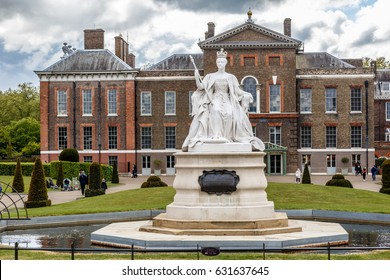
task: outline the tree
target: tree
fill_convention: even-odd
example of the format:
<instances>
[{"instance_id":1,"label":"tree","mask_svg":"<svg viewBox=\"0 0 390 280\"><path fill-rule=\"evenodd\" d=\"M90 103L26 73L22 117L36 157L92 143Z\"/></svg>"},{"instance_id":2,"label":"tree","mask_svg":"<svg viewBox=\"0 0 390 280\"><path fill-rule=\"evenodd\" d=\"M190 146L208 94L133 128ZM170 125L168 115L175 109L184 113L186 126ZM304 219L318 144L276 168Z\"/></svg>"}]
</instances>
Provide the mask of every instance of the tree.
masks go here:
<instances>
[{"instance_id":1,"label":"tree","mask_svg":"<svg viewBox=\"0 0 390 280\"><path fill-rule=\"evenodd\" d=\"M9 130L8 127L1 127L0 125L0 156L1 158L5 158L7 156L8 152L7 153L7 148L10 142Z\"/></svg>"},{"instance_id":2,"label":"tree","mask_svg":"<svg viewBox=\"0 0 390 280\"><path fill-rule=\"evenodd\" d=\"M34 141L30 141L21 151L24 156L39 155L40 153L40 144Z\"/></svg>"},{"instance_id":3,"label":"tree","mask_svg":"<svg viewBox=\"0 0 390 280\"><path fill-rule=\"evenodd\" d=\"M306 162L304 169L302 180L302 184L311 184L311 179L309 171L308 165Z\"/></svg>"},{"instance_id":4,"label":"tree","mask_svg":"<svg viewBox=\"0 0 390 280\"><path fill-rule=\"evenodd\" d=\"M104 191L101 187L102 177L102 172L101 167L99 163L94 162L90 165L89 174L88 184L89 188L85 190L85 197L89 197L101 195L105 194L105 189Z\"/></svg>"},{"instance_id":5,"label":"tree","mask_svg":"<svg viewBox=\"0 0 390 280\"><path fill-rule=\"evenodd\" d=\"M24 187L24 183L23 179L21 165L20 160L18 157L17 162L15 172L12 184L13 192L16 191L19 193L23 193L25 189Z\"/></svg>"},{"instance_id":6,"label":"tree","mask_svg":"<svg viewBox=\"0 0 390 280\"><path fill-rule=\"evenodd\" d=\"M15 90L0 91L0 104L2 105L2 109L0 111L0 127L10 125L12 121L16 121L20 120L24 118L30 117L38 121L40 116L39 89L35 87L30 83L24 83L19 85L17 89Z\"/></svg>"},{"instance_id":7,"label":"tree","mask_svg":"<svg viewBox=\"0 0 390 280\"><path fill-rule=\"evenodd\" d=\"M40 125L39 121L30 117L28 117L17 121L13 121L9 127L11 143L17 152L21 152L24 147L28 145L29 142L33 142L40 143Z\"/></svg>"},{"instance_id":8,"label":"tree","mask_svg":"<svg viewBox=\"0 0 390 280\"><path fill-rule=\"evenodd\" d=\"M380 190L381 193L390 194L390 160L385 160L382 164L382 180L381 178L382 183L382 187Z\"/></svg>"},{"instance_id":9,"label":"tree","mask_svg":"<svg viewBox=\"0 0 390 280\"><path fill-rule=\"evenodd\" d=\"M364 57L363 60L363 67L367 67L366 68L373 66L372 64L375 62L376 64L376 68L379 69L386 69L390 68L390 61L386 61L386 58L384 57L378 57L375 59L367 57Z\"/></svg>"},{"instance_id":10,"label":"tree","mask_svg":"<svg viewBox=\"0 0 390 280\"><path fill-rule=\"evenodd\" d=\"M47 189L46 185L44 172L41 160L38 157L35 162L32 174L29 191L28 199L25 203L25 208L33 208L49 206L51 205L51 200L48 199Z\"/></svg>"},{"instance_id":11,"label":"tree","mask_svg":"<svg viewBox=\"0 0 390 280\"><path fill-rule=\"evenodd\" d=\"M61 188L63 188L64 173L63 170L62 162L60 162L59 165L58 169L57 180L56 185Z\"/></svg>"},{"instance_id":12,"label":"tree","mask_svg":"<svg viewBox=\"0 0 390 280\"><path fill-rule=\"evenodd\" d=\"M73 148L67 148L63 150L62 150L60 154L59 159L61 161L78 162L79 162L79 154L77 150Z\"/></svg>"},{"instance_id":13,"label":"tree","mask_svg":"<svg viewBox=\"0 0 390 280\"><path fill-rule=\"evenodd\" d=\"M113 172L111 180L112 183L119 183L119 176L118 171L117 164L115 161L113 168Z\"/></svg>"}]
</instances>

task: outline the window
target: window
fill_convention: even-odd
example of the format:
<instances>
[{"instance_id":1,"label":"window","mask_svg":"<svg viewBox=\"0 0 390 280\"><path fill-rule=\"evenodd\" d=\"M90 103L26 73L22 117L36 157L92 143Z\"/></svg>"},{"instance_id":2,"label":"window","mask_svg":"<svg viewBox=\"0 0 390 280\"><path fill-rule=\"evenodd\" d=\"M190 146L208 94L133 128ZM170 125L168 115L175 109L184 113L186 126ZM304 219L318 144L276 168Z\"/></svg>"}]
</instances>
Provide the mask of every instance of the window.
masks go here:
<instances>
[{"instance_id":1,"label":"window","mask_svg":"<svg viewBox=\"0 0 390 280\"><path fill-rule=\"evenodd\" d=\"M171 156L167 156L166 159L167 168L174 168L175 166L175 156L169 155Z\"/></svg>"},{"instance_id":2,"label":"window","mask_svg":"<svg viewBox=\"0 0 390 280\"><path fill-rule=\"evenodd\" d=\"M301 129L301 148L311 148L312 144L312 131L311 126L302 126Z\"/></svg>"},{"instance_id":3,"label":"window","mask_svg":"<svg viewBox=\"0 0 390 280\"><path fill-rule=\"evenodd\" d=\"M388 93L386 94L390 93L390 82L380 82L381 92L384 93Z\"/></svg>"},{"instance_id":4,"label":"window","mask_svg":"<svg viewBox=\"0 0 390 280\"><path fill-rule=\"evenodd\" d=\"M311 113L312 107L312 89L300 89L300 112L303 113Z\"/></svg>"},{"instance_id":5,"label":"window","mask_svg":"<svg viewBox=\"0 0 390 280\"><path fill-rule=\"evenodd\" d=\"M281 104L280 89L280 85L270 85L269 89L270 93L270 109L269 107L270 112L280 112L281 110Z\"/></svg>"},{"instance_id":6,"label":"window","mask_svg":"<svg viewBox=\"0 0 390 280\"><path fill-rule=\"evenodd\" d=\"M117 93L116 89L110 89L108 92L108 115L117 115Z\"/></svg>"},{"instance_id":7,"label":"window","mask_svg":"<svg viewBox=\"0 0 390 280\"><path fill-rule=\"evenodd\" d=\"M92 127L83 127L83 137L84 135L83 148L85 150L91 150L92 148Z\"/></svg>"},{"instance_id":8,"label":"window","mask_svg":"<svg viewBox=\"0 0 390 280\"><path fill-rule=\"evenodd\" d=\"M141 115L145 115L148 116L152 115L152 105L151 92L141 92Z\"/></svg>"},{"instance_id":9,"label":"window","mask_svg":"<svg viewBox=\"0 0 390 280\"><path fill-rule=\"evenodd\" d=\"M332 113L337 112L337 92L335 88L326 88L325 92L326 112L330 112Z\"/></svg>"},{"instance_id":10,"label":"window","mask_svg":"<svg viewBox=\"0 0 390 280\"><path fill-rule=\"evenodd\" d=\"M336 148L337 146L337 127L333 126L327 126L326 129L326 148Z\"/></svg>"},{"instance_id":11,"label":"window","mask_svg":"<svg viewBox=\"0 0 390 280\"><path fill-rule=\"evenodd\" d=\"M274 127L269 127L269 141L274 144L281 145L281 128L278 126L272 126Z\"/></svg>"},{"instance_id":12,"label":"window","mask_svg":"<svg viewBox=\"0 0 390 280\"><path fill-rule=\"evenodd\" d=\"M61 116L67 116L67 92L63 90L59 90L58 92L57 90L57 114Z\"/></svg>"},{"instance_id":13,"label":"window","mask_svg":"<svg viewBox=\"0 0 390 280\"><path fill-rule=\"evenodd\" d=\"M92 163L92 156L84 156L83 159L84 157L84 162L87 162Z\"/></svg>"},{"instance_id":14,"label":"window","mask_svg":"<svg viewBox=\"0 0 390 280\"><path fill-rule=\"evenodd\" d=\"M117 149L118 147L118 143L117 145L118 140L117 127L115 126L112 126L108 127L108 149Z\"/></svg>"},{"instance_id":15,"label":"window","mask_svg":"<svg viewBox=\"0 0 390 280\"><path fill-rule=\"evenodd\" d=\"M361 155L359 154L352 154L352 162L353 164L358 163L362 162L361 161Z\"/></svg>"},{"instance_id":16,"label":"window","mask_svg":"<svg viewBox=\"0 0 390 280\"><path fill-rule=\"evenodd\" d=\"M256 113L258 112L257 105L258 107L257 103L258 99L256 87L257 83L256 79L255 79L252 77L248 77L244 79L243 84L243 90L252 94L253 99L253 103L251 103L247 112Z\"/></svg>"},{"instance_id":17,"label":"window","mask_svg":"<svg viewBox=\"0 0 390 280\"><path fill-rule=\"evenodd\" d=\"M390 121L390 102L386 102L386 121Z\"/></svg>"},{"instance_id":18,"label":"window","mask_svg":"<svg viewBox=\"0 0 390 280\"><path fill-rule=\"evenodd\" d=\"M354 148L361 148L362 146L362 133L361 126L351 126L351 147Z\"/></svg>"},{"instance_id":19,"label":"window","mask_svg":"<svg viewBox=\"0 0 390 280\"><path fill-rule=\"evenodd\" d=\"M58 149L61 150L66 149L68 145L67 144L67 127L59 127L58 130Z\"/></svg>"},{"instance_id":20,"label":"window","mask_svg":"<svg viewBox=\"0 0 390 280\"><path fill-rule=\"evenodd\" d=\"M150 127L141 127L141 149L151 149L152 137L152 128Z\"/></svg>"},{"instance_id":21,"label":"window","mask_svg":"<svg viewBox=\"0 0 390 280\"><path fill-rule=\"evenodd\" d=\"M92 115L92 94L91 90L83 90L82 92L82 96L83 100L82 107L83 112L81 113L85 116L86 115Z\"/></svg>"},{"instance_id":22,"label":"window","mask_svg":"<svg viewBox=\"0 0 390 280\"><path fill-rule=\"evenodd\" d=\"M166 149L175 149L176 147L176 128L174 127L165 127L165 143Z\"/></svg>"},{"instance_id":23,"label":"window","mask_svg":"<svg viewBox=\"0 0 390 280\"><path fill-rule=\"evenodd\" d=\"M327 167L335 167L336 165L336 155L334 154L328 154L326 158L327 158Z\"/></svg>"},{"instance_id":24,"label":"window","mask_svg":"<svg viewBox=\"0 0 390 280\"><path fill-rule=\"evenodd\" d=\"M167 91L166 93L165 91L165 115L175 115L176 113L176 92L171 91Z\"/></svg>"},{"instance_id":25,"label":"window","mask_svg":"<svg viewBox=\"0 0 390 280\"><path fill-rule=\"evenodd\" d=\"M304 166L306 163L309 167L310 166L311 160L311 155L309 154L306 154L302 155L302 165Z\"/></svg>"},{"instance_id":26,"label":"window","mask_svg":"<svg viewBox=\"0 0 390 280\"><path fill-rule=\"evenodd\" d=\"M108 159L109 160L108 163L110 166L113 166L118 164L118 157L116 156L109 156Z\"/></svg>"},{"instance_id":27,"label":"window","mask_svg":"<svg viewBox=\"0 0 390 280\"><path fill-rule=\"evenodd\" d=\"M350 99L351 105L351 112L361 112L362 110L362 102L361 89L359 88L351 88L351 101Z\"/></svg>"},{"instance_id":28,"label":"window","mask_svg":"<svg viewBox=\"0 0 390 280\"><path fill-rule=\"evenodd\" d=\"M142 156L142 166L143 168L147 168L147 169L151 168L151 157L149 156Z\"/></svg>"}]
</instances>

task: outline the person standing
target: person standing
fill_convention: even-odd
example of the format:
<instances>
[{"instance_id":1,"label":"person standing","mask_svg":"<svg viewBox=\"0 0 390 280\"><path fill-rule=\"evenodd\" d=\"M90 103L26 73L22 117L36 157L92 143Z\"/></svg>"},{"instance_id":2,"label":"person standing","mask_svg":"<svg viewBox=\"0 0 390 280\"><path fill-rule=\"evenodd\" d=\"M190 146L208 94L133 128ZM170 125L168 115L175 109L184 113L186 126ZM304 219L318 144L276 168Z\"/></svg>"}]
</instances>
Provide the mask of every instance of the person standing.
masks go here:
<instances>
[{"instance_id":1,"label":"person standing","mask_svg":"<svg viewBox=\"0 0 390 280\"><path fill-rule=\"evenodd\" d=\"M301 179L301 172L299 168L297 168L295 175L296 179L296 183L300 183Z\"/></svg>"},{"instance_id":2,"label":"person standing","mask_svg":"<svg viewBox=\"0 0 390 280\"><path fill-rule=\"evenodd\" d=\"M88 177L83 170L80 170L79 177L79 179L81 190L82 195L84 195L85 190L85 186L88 184Z\"/></svg>"},{"instance_id":3,"label":"person standing","mask_svg":"<svg viewBox=\"0 0 390 280\"><path fill-rule=\"evenodd\" d=\"M133 178L137 178L137 168L136 164L133 165L132 176Z\"/></svg>"},{"instance_id":4,"label":"person standing","mask_svg":"<svg viewBox=\"0 0 390 280\"><path fill-rule=\"evenodd\" d=\"M107 184L105 178L102 179L101 187L104 191L105 193L107 189Z\"/></svg>"},{"instance_id":5,"label":"person standing","mask_svg":"<svg viewBox=\"0 0 390 280\"><path fill-rule=\"evenodd\" d=\"M372 169L371 167L372 180L375 181L376 179L376 175L378 171L377 167L375 166L377 165L373 165Z\"/></svg>"}]
</instances>

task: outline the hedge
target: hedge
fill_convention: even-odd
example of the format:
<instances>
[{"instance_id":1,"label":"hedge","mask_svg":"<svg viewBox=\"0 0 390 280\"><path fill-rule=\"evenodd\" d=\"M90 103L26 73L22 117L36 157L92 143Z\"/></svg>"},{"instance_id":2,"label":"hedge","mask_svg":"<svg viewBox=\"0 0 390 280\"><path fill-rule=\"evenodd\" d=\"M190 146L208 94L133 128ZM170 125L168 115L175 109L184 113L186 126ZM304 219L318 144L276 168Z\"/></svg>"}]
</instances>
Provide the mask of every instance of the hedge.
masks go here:
<instances>
[{"instance_id":1,"label":"hedge","mask_svg":"<svg viewBox=\"0 0 390 280\"><path fill-rule=\"evenodd\" d=\"M64 176L70 178L74 177L78 177L79 171L83 170L88 174L90 163L79 162L77 163L71 162L67 162L63 161L62 164L63 164ZM44 163L42 164L44 171L46 177L50 177L57 180L59 161L53 161L49 163ZM0 162L0 175L14 176L16 167L16 162ZM31 176L34 167L34 163L27 163L21 162L22 172L22 176ZM112 172L113 170L112 166L101 164L102 168L103 174L107 181L111 180L112 176Z\"/></svg>"}]
</instances>

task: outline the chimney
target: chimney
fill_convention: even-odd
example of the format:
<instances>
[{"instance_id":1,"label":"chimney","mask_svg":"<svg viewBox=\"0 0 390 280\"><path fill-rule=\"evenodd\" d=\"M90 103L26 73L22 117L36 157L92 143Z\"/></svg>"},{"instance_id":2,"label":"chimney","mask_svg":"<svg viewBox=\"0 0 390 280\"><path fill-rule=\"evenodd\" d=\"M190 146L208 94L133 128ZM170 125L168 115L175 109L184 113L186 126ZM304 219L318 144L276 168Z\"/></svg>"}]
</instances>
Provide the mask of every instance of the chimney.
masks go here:
<instances>
[{"instance_id":1,"label":"chimney","mask_svg":"<svg viewBox=\"0 0 390 280\"><path fill-rule=\"evenodd\" d=\"M133 68L135 68L135 55L132 53L130 53L127 58L127 64Z\"/></svg>"},{"instance_id":2,"label":"chimney","mask_svg":"<svg viewBox=\"0 0 390 280\"><path fill-rule=\"evenodd\" d=\"M207 39L213 37L215 34L215 24L213 22L209 22L208 25L208 30L209 31L205 32L205 39Z\"/></svg>"},{"instance_id":3,"label":"chimney","mask_svg":"<svg viewBox=\"0 0 390 280\"><path fill-rule=\"evenodd\" d=\"M121 34L120 35L115 37L115 55L119 57L122 60L127 63L128 53L128 44L123 38Z\"/></svg>"},{"instance_id":4,"label":"chimney","mask_svg":"<svg viewBox=\"0 0 390 280\"><path fill-rule=\"evenodd\" d=\"M284 35L291 37L291 20L290 18L286 18L284 21Z\"/></svg>"},{"instance_id":5,"label":"chimney","mask_svg":"<svg viewBox=\"0 0 390 280\"><path fill-rule=\"evenodd\" d=\"M84 31L84 49L104 49L104 32L106 32L102 29L87 29L85 30Z\"/></svg>"}]
</instances>

